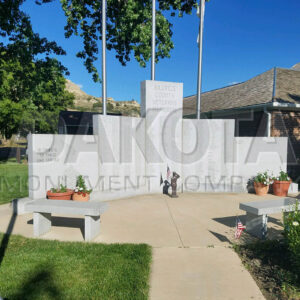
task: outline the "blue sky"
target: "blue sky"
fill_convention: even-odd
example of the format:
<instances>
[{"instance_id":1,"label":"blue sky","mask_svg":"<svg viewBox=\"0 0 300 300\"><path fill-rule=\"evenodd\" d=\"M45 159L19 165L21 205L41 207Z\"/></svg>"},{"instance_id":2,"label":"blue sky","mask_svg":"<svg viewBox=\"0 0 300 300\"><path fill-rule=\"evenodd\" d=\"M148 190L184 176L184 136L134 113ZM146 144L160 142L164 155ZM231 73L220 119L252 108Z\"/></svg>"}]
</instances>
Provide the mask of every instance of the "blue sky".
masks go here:
<instances>
[{"instance_id":1,"label":"blue sky","mask_svg":"<svg viewBox=\"0 0 300 300\"><path fill-rule=\"evenodd\" d=\"M291 0L287 1L277 0L212 0L206 5L203 59L203 91L219 88L234 83L244 81L275 66L288 68L300 61L300 20L299 16L300 6L300 0ZM67 51L67 56L59 58L71 73L69 79L80 85L86 93L96 96L101 96L101 85L93 83L91 75L85 70L81 59L75 57L77 51L81 49L81 41L79 37L68 39L64 39L64 27L66 20L58 0L53 3L38 6L31 0L27 0L23 6L23 10L29 14L35 31L46 37L50 40L54 40ZM182 82L184 83L184 96L188 96L196 93L198 48L196 43L199 23L195 10L192 15L181 18L173 18L173 39L175 46L171 53L171 59L167 58L159 62L156 67L156 80ZM116 60L113 52L107 51L107 95L117 100L140 100L140 82L150 78L150 61L146 68L141 68L133 59L125 68ZM101 60L97 64L101 69Z\"/></svg>"}]
</instances>

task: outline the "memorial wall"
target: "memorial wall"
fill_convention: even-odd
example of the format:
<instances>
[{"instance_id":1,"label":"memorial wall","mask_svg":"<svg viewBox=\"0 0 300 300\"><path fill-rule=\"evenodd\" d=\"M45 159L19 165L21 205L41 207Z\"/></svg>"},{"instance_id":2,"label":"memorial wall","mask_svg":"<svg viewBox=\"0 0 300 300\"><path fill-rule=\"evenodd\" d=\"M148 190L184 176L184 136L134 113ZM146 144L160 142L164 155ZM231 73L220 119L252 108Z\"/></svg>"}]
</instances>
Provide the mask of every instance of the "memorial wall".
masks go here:
<instances>
[{"instance_id":1,"label":"memorial wall","mask_svg":"<svg viewBox=\"0 0 300 300\"><path fill-rule=\"evenodd\" d=\"M72 189L75 185L75 179L79 174L85 176L89 186L93 189L92 200L103 200L116 199L141 194L162 192L161 180L165 181L167 177L167 169L180 175L178 182L178 192L245 192L250 178L260 171L268 170L275 175L281 170L286 170L287 152L287 138L266 138L262 137L252 138L234 137L234 120L208 120L182 119L183 85L179 83L152 81L143 81L141 85L141 118L95 115L93 119L94 136L74 135L44 135L34 134L29 136L28 141L29 173L29 190L30 198L36 199L45 197L46 190L63 183Z\"/></svg>"}]
</instances>

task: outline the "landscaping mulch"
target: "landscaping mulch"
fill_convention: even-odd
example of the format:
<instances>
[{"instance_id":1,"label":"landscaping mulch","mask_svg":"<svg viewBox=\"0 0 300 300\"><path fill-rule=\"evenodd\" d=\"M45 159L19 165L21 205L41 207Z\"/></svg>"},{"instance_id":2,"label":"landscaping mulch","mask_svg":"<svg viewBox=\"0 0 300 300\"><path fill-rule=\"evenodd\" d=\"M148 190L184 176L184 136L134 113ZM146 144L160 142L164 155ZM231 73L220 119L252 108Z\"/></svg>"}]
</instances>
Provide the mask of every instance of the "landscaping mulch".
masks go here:
<instances>
[{"instance_id":1,"label":"landscaping mulch","mask_svg":"<svg viewBox=\"0 0 300 300\"><path fill-rule=\"evenodd\" d=\"M278 299L283 300L300 299L300 271L295 269L288 250L283 240L274 240L272 241L262 241L245 245L235 245L234 247L241 259L244 266L251 274L267 300L273 300Z\"/></svg>"}]
</instances>

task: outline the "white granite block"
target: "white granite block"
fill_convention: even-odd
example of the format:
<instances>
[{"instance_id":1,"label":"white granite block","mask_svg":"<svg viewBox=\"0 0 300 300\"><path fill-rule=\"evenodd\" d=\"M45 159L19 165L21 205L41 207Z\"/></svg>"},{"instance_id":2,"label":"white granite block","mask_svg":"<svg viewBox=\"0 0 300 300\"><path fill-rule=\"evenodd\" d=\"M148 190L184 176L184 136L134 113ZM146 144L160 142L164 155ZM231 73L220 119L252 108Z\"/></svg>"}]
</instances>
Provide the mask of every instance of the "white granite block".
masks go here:
<instances>
[{"instance_id":1,"label":"white granite block","mask_svg":"<svg viewBox=\"0 0 300 300\"><path fill-rule=\"evenodd\" d=\"M28 210L27 212L26 205L29 203L33 201L33 200L27 197L25 198L21 198L13 199L11 203L13 212L14 214L19 215L25 214L29 212Z\"/></svg>"},{"instance_id":2,"label":"white granite block","mask_svg":"<svg viewBox=\"0 0 300 300\"><path fill-rule=\"evenodd\" d=\"M84 237L86 241L90 241L94 239L100 232L100 216L85 216L85 228L84 233L85 231L85 237Z\"/></svg>"},{"instance_id":3,"label":"white granite block","mask_svg":"<svg viewBox=\"0 0 300 300\"><path fill-rule=\"evenodd\" d=\"M33 222L34 232L34 236L37 237L46 233L51 230L51 213L47 213L35 212L33 214Z\"/></svg>"}]
</instances>

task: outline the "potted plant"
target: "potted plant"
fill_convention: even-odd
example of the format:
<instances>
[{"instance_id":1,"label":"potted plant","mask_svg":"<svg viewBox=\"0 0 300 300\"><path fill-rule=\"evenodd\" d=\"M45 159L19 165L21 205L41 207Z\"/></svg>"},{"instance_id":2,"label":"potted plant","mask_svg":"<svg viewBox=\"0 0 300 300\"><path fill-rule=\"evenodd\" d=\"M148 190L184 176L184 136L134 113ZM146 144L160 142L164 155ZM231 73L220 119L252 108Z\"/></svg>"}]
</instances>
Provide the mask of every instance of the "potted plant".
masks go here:
<instances>
[{"instance_id":1,"label":"potted plant","mask_svg":"<svg viewBox=\"0 0 300 300\"><path fill-rule=\"evenodd\" d=\"M89 201L90 195L90 194L92 191L92 189L88 190L86 186L85 181L82 175L79 175L77 178L76 186L75 191L72 198L75 201L79 201L84 202Z\"/></svg>"},{"instance_id":2,"label":"potted plant","mask_svg":"<svg viewBox=\"0 0 300 300\"><path fill-rule=\"evenodd\" d=\"M291 181L291 180L287 173L281 170L278 177L274 177L273 180L273 194L277 196L286 197L288 193L289 188Z\"/></svg>"},{"instance_id":3,"label":"potted plant","mask_svg":"<svg viewBox=\"0 0 300 300\"><path fill-rule=\"evenodd\" d=\"M266 195L268 193L269 189L270 181L270 177L267 172L262 173L258 173L254 178L254 183L255 193L260 196Z\"/></svg>"},{"instance_id":4,"label":"potted plant","mask_svg":"<svg viewBox=\"0 0 300 300\"><path fill-rule=\"evenodd\" d=\"M72 195L74 191L70 189L68 189L63 185L61 183L59 188L52 188L48 191L47 192L47 197L48 199L57 200L71 200Z\"/></svg>"}]
</instances>

